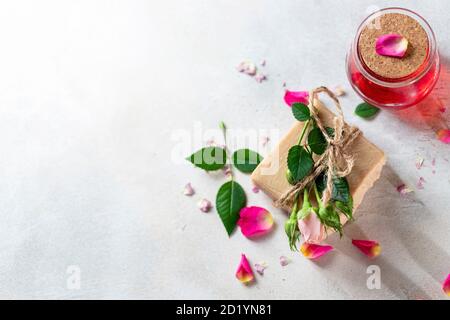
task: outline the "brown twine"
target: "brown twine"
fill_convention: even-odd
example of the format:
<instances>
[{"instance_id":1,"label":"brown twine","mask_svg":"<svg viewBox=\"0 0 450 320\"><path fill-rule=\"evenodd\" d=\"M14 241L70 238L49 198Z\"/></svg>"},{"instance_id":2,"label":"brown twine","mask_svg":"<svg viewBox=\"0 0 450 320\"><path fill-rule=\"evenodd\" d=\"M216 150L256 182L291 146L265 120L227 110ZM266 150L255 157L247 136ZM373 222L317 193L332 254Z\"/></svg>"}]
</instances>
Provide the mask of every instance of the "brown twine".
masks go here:
<instances>
[{"instance_id":1,"label":"brown twine","mask_svg":"<svg viewBox=\"0 0 450 320\"><path fill-rule=\"evenodd\" d=\"M309 95L309 107L311 116L315 121L318 127L322 132L328 143L326 151L316 160L311 173L302 180L298 182L294 185L275 202L276 207L290 207L292 204L297 193L306 187L310 182L314 181L319 174L326 171L327 177L327 181L326 188L323 193L322 198L323 203L327 204L331 196L333 187L333 177L346 177L351 171L354 164L354 158L350 151L350 146L353 142L361 133L357 127L350 126L345 124L341 106L335 94L326 87L320 87L311 91ZM334 119L334 136L332 139L327 133L325 127L318 115L314 102L319 93L326 93L333 101L338 112L337 116Z\"/></svg>"}]
</instances>

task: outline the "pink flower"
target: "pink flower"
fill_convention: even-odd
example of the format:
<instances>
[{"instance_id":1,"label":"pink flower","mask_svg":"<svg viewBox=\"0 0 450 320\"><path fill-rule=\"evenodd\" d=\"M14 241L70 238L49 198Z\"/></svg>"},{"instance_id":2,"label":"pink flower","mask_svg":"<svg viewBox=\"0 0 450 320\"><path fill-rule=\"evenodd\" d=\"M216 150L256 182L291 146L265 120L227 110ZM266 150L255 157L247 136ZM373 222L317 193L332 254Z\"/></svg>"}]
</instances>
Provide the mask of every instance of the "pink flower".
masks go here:
<instances>
[{"instance_id":1,"label":"pink flower","mask_svg":"<svg viewBox=\"0 0 450 320\"><path fill-rule=\"evenodd\" d=\"M436 134L437 134L438 139L442 142L448 144L450 144L450 130L441 129L439 130L438 130Z\"/></svg>"},{"instance_id":2,"label":"pink flower","mask_svg":"<svg viewBox=\"0 0 450 320\"><path fill-rule=\"evenodd\" d=\"M235 275L238 280L245 284L247 284L253 281L254 279L254 274L248 261L244 253L241 256L241 260Z\"/></svg>"},{"instance_id":3,"label":"pink flower","mask_svg":"<svg viewBox=\"0 0 450 320\"><path fill-rule=\"evenodd\" d=\"M370 258L374 258L380 255L381 251L381 247L378 242L369 240L356 240L352 239L352 244L357 247L360 251Z\"/></svg>"},{"instance_id":4,"label":"pink flower","mask_svg":"<svg viewBox=\"0 0 450 320\"><path fill-rule=\"evenodd\" d=\"M312 260L317 259L324 255L333 249L333 247L328 245L319 245L306 242L304 242L301 247L300 250L305 257Z\"/></svg>"},{"instance_id":5,"label":"pink flower","mask_svg":"<svg viewBox=\"0 0 450 320\"><path fill-rule=\"evenodd\" d=\"M442 287L444 292L450 297L450 275L449 273L445 281L444 282Z\"/></svg>"},{"instance_id":6,"label":"pink flower","mask_svg":"<svg viewBox=\"0 0 450 320\"><path fill-rule=\"evenodd\" d=\"M322 224L314 211L312 211L308 216L298 221L298 226L301 233L305 242L320 244L326 237L325 227Z\"/></svg>"},{"instance_id":7,"label":"pink flower","mask_svg":"<svg viewBox=\"0 0 450 320\"><path fill-rule=\"evenodd\" d=\"M308 104L309 102L309 93L306 91L301 91L297 92L286 90L284 97L284 100L287 105L290 106L295 103L299 103Z\"/></svg>"},{"instance_id":8,"label":"pink flower","mask_svg":"<svg viewBox=\"0 0 450 320\"><path fill-rule=\"evenodd\" d=\"M376 42L375 49L378 55L391 57L402 58L405 56L408 46L408 40L399 34L395 34L386 34L379 37Z\"/></svg>"},{"instance_id":9,"label":"pink flower","mask_svg":"<svg viewBox=\"0 0 450 320\"><path fill-rule=\"evenodd\" d=\"M249 238L252 237L260 236L268 232L272 228L274 223L273 218L269 211L260 207L253 206L249 207L245 207L240 210L240 217L237 223L241 230L244 236Z\"/></svg>"}]
</instances>

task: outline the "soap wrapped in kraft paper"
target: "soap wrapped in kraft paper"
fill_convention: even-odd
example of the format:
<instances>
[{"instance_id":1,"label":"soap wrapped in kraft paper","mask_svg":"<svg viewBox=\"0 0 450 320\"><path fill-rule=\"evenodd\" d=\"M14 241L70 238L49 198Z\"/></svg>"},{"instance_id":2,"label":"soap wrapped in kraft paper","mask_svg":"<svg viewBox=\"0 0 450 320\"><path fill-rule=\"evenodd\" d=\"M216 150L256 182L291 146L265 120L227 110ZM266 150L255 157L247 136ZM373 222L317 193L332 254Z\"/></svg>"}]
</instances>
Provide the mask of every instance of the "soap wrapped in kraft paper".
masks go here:
<instances>
[{"instance_id":1,"label":"soap wrapped in kraft paper","mask_svg":"<svg viewBox=\"0 0 450 320\"><path fill-rule=\"evenodd\" d=\"M287 165L287 157L290 148L298 143L299 136L305 123L298 121L293 126L281 140L278 145L259 165L254 171L252 177L253 183L263 191L276 202L287 192L293 187L288 182L286 177ZM366 193L380 176L382 168L385 163L385 156L382 150L369 141L360 133L351 144L350 152L354 160L353 166L350 173L346 176L350 189L350 193L353 198L353 211L355 211L361 203ZM336 115L332 112L318 99L314 99L314 104L318 116L324 125L330 127L334 127L335 119ZM341 224L344 224L347 220L346 215L340 215ZM283 209L290 211L290 206L284 204ZM348 128L348 124L344 123L344 126Z\"/></svg>"}]
</instances>

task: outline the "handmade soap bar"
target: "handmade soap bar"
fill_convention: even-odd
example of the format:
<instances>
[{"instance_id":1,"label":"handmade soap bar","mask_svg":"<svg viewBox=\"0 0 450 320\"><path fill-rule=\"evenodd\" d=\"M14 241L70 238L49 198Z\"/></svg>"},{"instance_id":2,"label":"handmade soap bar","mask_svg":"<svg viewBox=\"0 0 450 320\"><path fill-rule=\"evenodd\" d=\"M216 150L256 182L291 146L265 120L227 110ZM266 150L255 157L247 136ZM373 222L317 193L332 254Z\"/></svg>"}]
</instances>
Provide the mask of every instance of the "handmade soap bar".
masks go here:
<instances>
[{"instance_id":1,"label":"handmade soap bar","mask_svg":"<svg viewBox=\"0 0 450 320\"><path fill-rule=\"evenodd\" d=\"M286 178L287 160L287 155L290 148L297 143L301 131L304 123L297 121L287 134L283 137L278 145L259 165L253 172L252 177L253 183L270 196L273 200L277 200L291 187ZM382 150L381 150L361 135L352 144L353 155L355 159L355 163L351 172L347 177L354 203L354 211L360 205L366 192L372 187L374 183L380 176L382 168L385 163L385 156ZM333 127L333 119L336 116L319 101L315 101L318 110L319 116L327 126ZM341 222L345 224L346 218L341 214ZM291 208L283 208L288 211Z\"/></svg>"}]
</instances>

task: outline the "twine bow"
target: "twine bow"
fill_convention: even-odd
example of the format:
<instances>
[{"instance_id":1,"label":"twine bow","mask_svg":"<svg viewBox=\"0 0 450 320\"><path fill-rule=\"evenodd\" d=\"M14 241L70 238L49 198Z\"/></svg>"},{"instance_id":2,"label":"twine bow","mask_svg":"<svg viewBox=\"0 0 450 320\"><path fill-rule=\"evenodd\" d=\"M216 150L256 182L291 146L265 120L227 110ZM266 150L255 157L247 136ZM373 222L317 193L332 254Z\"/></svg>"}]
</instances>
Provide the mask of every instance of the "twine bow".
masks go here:
<instances>
[{"instance_id":1,"label":"twine bow","mask_svg":"<svg viewBox=\"0 0 450 320\"><path fill-rule=\"evenodd\" d=\"M322 172L326 172L327 178L326 188L322 195L322 202L326 205L331 197L333 186L333 178L347 176L352 170L354 163L354 158L349 147L361 132L357 127L350 126L345 124L341 106L335 94L326 87L320 87L310 91L308 108L309 107L311 116L315 121L328 143L328 146L324 153L317 159L310 174L295 184L274 203L278 207L290 207L294 201L295 197L299 191L303 190L308 184L316 179ZM334 136L330 137L327 132L325 127L318 115L314 102L319 93L326 93L333 101L338 112L337 116L334 119Z\"/></svg>"}]
</instances>

